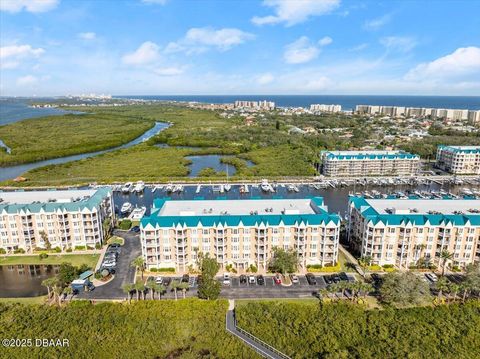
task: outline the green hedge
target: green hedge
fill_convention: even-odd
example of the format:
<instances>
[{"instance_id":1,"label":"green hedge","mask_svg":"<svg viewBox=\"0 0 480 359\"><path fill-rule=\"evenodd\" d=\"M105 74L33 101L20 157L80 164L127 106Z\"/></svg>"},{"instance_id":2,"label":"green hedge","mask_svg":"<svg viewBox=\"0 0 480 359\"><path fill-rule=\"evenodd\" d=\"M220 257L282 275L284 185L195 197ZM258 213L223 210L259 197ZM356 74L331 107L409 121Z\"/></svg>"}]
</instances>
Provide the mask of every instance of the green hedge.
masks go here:
<instances>
[{"instance_id":1,"label":"green hedge","mask_svg":"<svg viewBox=\"0 0 480 359\"><path fill-rule=\"evenodd\" d=\"M168 267L166 268L150 268L149 271L152 272L164 272L175 273L176 271L176 269L174 268Z\"/></svg>"},{"instance_id":2,"label":"green hedge","mask_svg":"<svg viewBox=\"0 0 480 359\"><path fill-rule=\"evenodd\" d=\"M118 227L123 230L127 230L131 228L132 224L131 220L127 219L125 219L120 222L119 221Z\"/></svg>"},{"instance_id":3,"label":"green hedge","mask_svg":"<svg viewBox=\"0 0 480 359\"><path fill-rule=\"evenodd\" d=\"M307 266L307 270L311 272L324 272L328 273L337 272L341 271L341 267L340 263L336 263L338 264L334 266L322 266L318 264L308 265Z\"/></svg>"},{"instance_id":4,"label":"green hedge","mask_svg":"<svg viewBox=\"0 0 480 359\"><path fill-rule=\"evenodd\" d=\"M464 305L458 304L402 309L386 308L382 310L367 310L360 305L344 303L318 305L318 303L265 301L249 303L236 308L236 316L239 326L293 358L356 358L360 359L381 358L387 359L404 358L480 358L480 302L473 300Z\"/></svg>"},{"instance_id":5,"label":"green hedge","mask_svg":"<svg viewBox=\"0 0 480 359\"><path fill-rule=\"evenodd\" d=\"M135 302L130 305L118 303L101 303L93 305L86 301L75 301L60 308L55 306L39 305L0 304L0 333L3 338L42 338L69 339L69 347L38 347L2 348L1 354L3 358L187 358L243 358L260 359L260 356L225 330L225 315L228 305L227 300L203 301L196 299L183 299L178 301L168 300L143 301Z\"/></svg>"}]
</instances>

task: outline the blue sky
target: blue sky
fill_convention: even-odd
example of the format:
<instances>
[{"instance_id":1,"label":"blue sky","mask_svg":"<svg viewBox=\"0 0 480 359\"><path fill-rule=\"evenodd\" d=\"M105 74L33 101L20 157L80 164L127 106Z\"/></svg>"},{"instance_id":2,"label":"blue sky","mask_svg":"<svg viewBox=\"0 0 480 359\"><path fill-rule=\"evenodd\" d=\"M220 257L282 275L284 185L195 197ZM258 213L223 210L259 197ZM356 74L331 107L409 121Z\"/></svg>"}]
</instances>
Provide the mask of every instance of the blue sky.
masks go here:
<instances>
[{"instance_id":1,"label":"blue sky","mask_svg":"<svg viewBox=\"0 0 480 359\"><path fill-rule=\"evenodd\" d=\"M301 0L230 1L158 0L0 0L0 95L53 95L91 93L106 93L118 95L205 94L345 94L480 95L480 0L403 1Z\"/></svg>"}]
</instances>

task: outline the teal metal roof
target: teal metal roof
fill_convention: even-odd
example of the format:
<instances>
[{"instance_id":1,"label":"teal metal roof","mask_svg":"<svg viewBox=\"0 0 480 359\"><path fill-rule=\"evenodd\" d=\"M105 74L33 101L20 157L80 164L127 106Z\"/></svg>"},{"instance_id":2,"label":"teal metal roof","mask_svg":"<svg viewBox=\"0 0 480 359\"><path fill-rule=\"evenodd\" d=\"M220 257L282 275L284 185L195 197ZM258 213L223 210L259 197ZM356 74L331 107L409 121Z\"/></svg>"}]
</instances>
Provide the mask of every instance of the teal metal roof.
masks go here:
<instances>
[{"instance_id":1,"label":"teal metal roof","mask_svg":"<svg viewBox=\"0 0 480 359\"><path fill-rule=\"evenodd\" d=\"M473 226L480 226L480 214L473 213L457 214L380 214L372 207L364 197L351 196L349 199L349 204L354 206L366 220L370 221L375 225L382 222L384 225L405 226L409 224L417 226L424 225L428 223L433 226L447 225L451 224L455 226L462 226L468 223ZM456 199L445 199L443 200L438 200L440 206L442 201L456 201Z\"/></svg>"},{"instance_id":2,"label":"teal metal roof","mask_svg":"<svg viewBox=\"0 0 480 359\"><path fill-rule=\"evenodd\" d=\"M347 153L350 151L321 151L322 158L324 155L327 159L346 160L363 160L368 159L372 160L379 159L388 159L392 160L399 159L417 159L421 158L417 155L402 151L370 151L351 151L351 153Z\"/></svg>"},{"instance_id":3,"label":"teal metal roof","mask_svg":"<svg viewBox=\"0 0 480 359\"><path fill-rule=\"evenodd\" d=\"M111 189L108 187L103 187L98 189L94 194L87 199L74 202L63 203L59 202L20 204L7 204L9 203L0 204L0 214L4 211L10 214L15 214L21 211L34 213L38 213L42 211L48 213L52 213L58 211L80 211L84 209L88 209L91 210L96 207L107 197L111 195Z\"/></svg>"},{"instance_id":4,"label":"teal metal roof","mask_svg":"<svg viewBox=\"0 0 480 359\"><path fill-rule=\"evenodd\" d=\"M319 197L315 197L311 199L311 204L317 213L311 214L290 214L252 215L248 214L242 215L205 215L183 216L163 216L159 214L160 210L168 199L155 199L153 208L151 212L150 216L144 216L141 220L141 226L144 227L149 224L153 226L164 227L174 227L179 226L196 227L199 225L206 227L214 227L219 225L226 226L237 226L241 223L245 226L257 226L262 224L266 226L277 226L281 223L288 226L301 225L299 224L310 225L321 225L331 223L339 225L341 220L338 214L329 214L323 206L323 198Z\"/></svg>"},{"instance_id":5,"label":"teal metal roof","mask_svg":"<svg viewBox=\"0 0 480 359\"><path fill-rule=\"evenodd\" d=\"M480 154L480 146L453 146L439 145L438 148L439 149L446 151L458 153L476 154Z\"/></svg>"}]
</instances>

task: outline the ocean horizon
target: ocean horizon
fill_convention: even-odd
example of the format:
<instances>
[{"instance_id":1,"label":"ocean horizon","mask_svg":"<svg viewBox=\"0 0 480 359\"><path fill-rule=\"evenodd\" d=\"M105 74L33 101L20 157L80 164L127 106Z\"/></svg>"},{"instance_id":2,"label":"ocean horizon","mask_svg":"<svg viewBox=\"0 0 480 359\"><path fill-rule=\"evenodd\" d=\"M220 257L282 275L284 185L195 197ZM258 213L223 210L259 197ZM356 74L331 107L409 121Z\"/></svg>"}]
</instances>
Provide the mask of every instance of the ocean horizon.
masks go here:
<instances>
[{"instance_id":1,"label":"ocean horizon","mask_svg":"<svg viewBox=\"0 0 480 359\"><path fill-rule=\"evenodd\" d=\"M352 110L357 105L403 106L408 107L419 107L436 108L457 109L480 110L480 96L413 96L403 95L399 96L393 95L242 95L151 95L113 96L114 98L174 101L212 103L232 103L236 100L255 101L266 100L275 102L276 106L283 107L307 107L312 104L337 104L342 106L342 110Z\"/></svg>"}]
</instances>

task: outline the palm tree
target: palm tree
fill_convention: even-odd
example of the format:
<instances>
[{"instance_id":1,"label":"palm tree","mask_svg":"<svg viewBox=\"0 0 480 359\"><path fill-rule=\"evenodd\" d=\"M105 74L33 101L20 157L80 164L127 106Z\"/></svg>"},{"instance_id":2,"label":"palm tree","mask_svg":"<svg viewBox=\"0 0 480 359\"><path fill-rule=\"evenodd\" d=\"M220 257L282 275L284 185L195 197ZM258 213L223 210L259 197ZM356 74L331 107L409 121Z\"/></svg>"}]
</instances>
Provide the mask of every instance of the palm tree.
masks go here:
<instances>
[{"instance_id":1,"label":"palm tree","mask_svg":"<svg viewBox=\"0 0 480 359\"><path fill-rule=\"evenodd\" d=\"M449 283L448 288L450 293L453 294L453 301L455 302L457 298L457 296L461 288L461 286L455 283Z\"/></svg>"},{"instance_id":2,"label":"palm tree","mask_svg":"<svg viewBox=\"0 0 480 359\"><path fill-rule=\"evenodd\" d=\"M68 296L73 294L73 289L69 286L65 287L63 290L63 294L65 294L68 299Z\"/></svg>"},{"instance_id":3,"label":"palm tree","mask_svg":"<svg viewBox=\"0 0 480 359\"><path fill-rule=\"evenodd\" d=\"M453 258L453 254L452 253L447 251L448 250L443 250L440 254L440 258L442 261L442 276L444 276L445 272L446 265L448 260L450 260Z\"/></svg>"},{"instance_id":4,"label":"palm tree","mask_svg":"<svg viewBox=\"0 0 480 359\"><path fill-rule=\"evenodd\" d=\"M60 296L63 290L63 289L60 284L58 280L57 279L53 287L54 301L56 304L60 305Z\"/></svg>"},{"instance_id":5,"label":"palm tree","mask_svg":"<svg viewBox=\"0 0 480 359\"><path fill-rule=\"evenodd\" d=\"M368 265L369 267L372 261L372 257L370 256L363 256L359 258L358 262L362 269L364 273L363 272L363 277L365 278L367 273Z\"/></svg>"},{"instance_id":6,"label":"palm tree","mask_svg":"<svg viewBox=\"0 0 480 359\"><path fill-rule=\"evenodd\" d=\"M154 298L154 288L156 285L156 283L154 279L151 279L147 281L146 286L149 290L150 292L151 300L155 299Z\"/></svg>"},{"instance_id":7,"label":"palm tree","mask_svg":"<svg viewBox=\"0 0 480 359\"><path fill-rule=\"evenodd\" d=\"M170 286L173 291L174 291L175 299L176 300L178 300L177 294L177 290L180 288L180 282L176 280L175 280L171 282Z\"/></svg>"},{"instance_id":8,"label":"palm tree","mask_svg":"<svg viewBox=\"0 0 480 359\"><path fill-rule=\"evenodd\" d=\"M166 291L166 287L165 286L161 284L156 284L156 282L153 288L156 293L158 293L159 299L161 299L162 294Z\"/></svg>"},{"instance_id":9,"label":"palm tree","mask_svg":"<svg viewBox=\"0 0 480 359\"><path fill-rule=\"evenodd\" d=\"M428 247L424 244L420 244L416 245L416 247L417 251L419 251L417 263L418 266L418 263L422 257L423 251Z\"/></svg>"},{"instance_id":10,"label":"palm tree","mask_svg":"<svg viewBox=\"0 0 480 359\"><path fill-rule=\"evenodd\" d=\"M144 281L138 280L135 283L134 287L136 291L137 296L137 300L140 300L139 293L142 293L144 297L145 286L143 282Z\"/></svg>"},{"instance_id":11,"label":"palm tree","mask_svg":"<svg viewBox=\"0 0 480 359\"><path fill-rule=\"evenodd\" d=\"M132 284L128 283L122 286L122 289L125 294L127 294L127 299L130 305L131 301L131 293L135 288L136 287Z\"/></svg>"},{"instance_id":12,"label":"palm tree","mask_svg":"<svg viewBox=\"0 0 480 359\"><path fill-rule=\"evenodd\" d=\"M371 283L361 283L361 291L363 291L363 295L365 300L367 296L372 290L373 292L374 288Z\"/></svg>"},{"instance_id":13,"label":"palm tree","mask_svg":"<svg viewBox=\"0 0 480 359\"><path fill-rule=\"evenodd\" d=\"M328 298L329 297L329 293L330 293L329 289L325 288L320 289L319 292L321 301L322 303L324 298Z\"/></svg>"},{"instance_id":14,"label":"palm tree","mask_svg":"<svg viewBox=\"0 0 480 359\"><path fill-rule=\"evenodd\" d=\"M443 292L448 290L448 282L446 278L444 277L443 277L439 279L436 284L436 289L438 290L438 294L437 296L439 301L442 294Z\"/></svg>"},{"instance_id":15,"label":"palm tree","mask_svg":"<svg viewBox=\"0 0 480 359\"><path fill-rule=\"evenodd\" d=\"M462 291L462 303L465 303L467 296L469 296L471 289L471 287L469 283L465 283L465 282L461 284L460 287Z\"/></svg>"},{"instance_id":16,"label":"palm tree","mask_svg":"<svg viewBox=\"0 0 480 359\"><path fill-rule=\"evenodd\" d=\"M186 297L186 291L188 290L189 286L189 284L185 282L181 282L179 285L179 289L183 290L182 291L183 297L184 300Z\"/></svg>"},{"instance_id":17,"label":"palm tree","mask_svg":"<svg viewBox=\"0 0 480 359\"><path fill-rule=\"evenodd\" d=\"M143 257L141 256L140 256L136 258L131 262L131 266L136 268L136 269L141 271L141 277L143 281L143 277L145 269L145 261Z\"/></svg>"}]
</instances>

